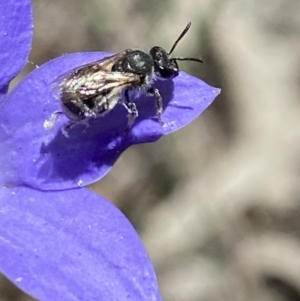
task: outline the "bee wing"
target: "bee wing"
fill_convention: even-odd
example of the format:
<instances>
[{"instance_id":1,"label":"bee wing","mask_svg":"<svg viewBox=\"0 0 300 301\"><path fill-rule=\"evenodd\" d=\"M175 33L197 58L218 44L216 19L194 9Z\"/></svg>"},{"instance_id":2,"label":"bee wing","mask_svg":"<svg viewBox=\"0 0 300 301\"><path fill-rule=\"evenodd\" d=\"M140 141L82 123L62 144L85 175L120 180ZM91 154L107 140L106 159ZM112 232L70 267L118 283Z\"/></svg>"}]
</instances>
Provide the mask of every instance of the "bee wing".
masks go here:
<instances>
[{"instance_id":1,"label":"bee wing","mask_svg":"<svg viewBox=\"0 0 300 301\"><path fill-rule=\"evenodd\" d=\"M75 81L88 75L99 72L100 71L106 71L110 72L114 64L126 54L132 50L128 49L118 53L90 63L85 64L70 70L64 73L58 77L53 81L52 86L54 90L60 90L60 87L64 85L64 83L73 80Z\"/></svg>"},{"instance_id":2,"label":"bee wing","mask_svg":"<svg viewBox=\"0 0 300 301\"><path fill-rule=\"evenodd\" d=\"M75 99L79 99L84 102L85 100L90 99L97 97L106 96L108 99L112 97L119 97L120 94L125 87L128 86L139 83L140 79L138 75L131 73L109 72L101 70L88 75L85 78L79 79L70 78L70 79L64 81L63 85L60 86L59 93L59 97L62 103L66 103L74 101Z\"/></svg>"}]
</instances>

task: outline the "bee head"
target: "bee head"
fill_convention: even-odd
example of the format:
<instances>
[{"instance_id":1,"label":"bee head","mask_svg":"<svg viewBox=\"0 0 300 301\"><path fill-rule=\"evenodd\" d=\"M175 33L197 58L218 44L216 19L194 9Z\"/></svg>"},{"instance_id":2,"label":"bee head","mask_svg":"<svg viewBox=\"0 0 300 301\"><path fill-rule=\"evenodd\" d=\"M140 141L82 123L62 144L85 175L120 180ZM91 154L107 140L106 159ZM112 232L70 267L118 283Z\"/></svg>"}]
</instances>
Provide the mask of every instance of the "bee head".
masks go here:
<instances>
[{"instance_id":1,"label":"bee head","mask_svg":"<svg viewBox=\"0 0 300 301\"><path fill-rule=\"evenodd\" d=\"M153 60L154 66L154 71L157 76L164 79L171 79L177 76L179 72L178 64L177 64L176 60L170 59L170 55L166 52L166 50L160 47L156 46L152 48L151 47L150 54Z\"/></svg>"},{"instance_id":2,"label":"bee head","mask_svg":"<svg viewBox=\"0 0 300 301\"><path fill-rule=\"evenodd\" d=\"M179 69L177 61L195 61L200 63L204 63L201 59L197 58L193 58L177 57L172 58L171 55L173 51L176 47L178 43L188 31L191 25L191 22L189 22L186 27L175 42L172 47L169 53L161 47L156 46L150 49L150 56L152 57L154 64L154 71L157 76L164 79L171 79L179 75Z\"/></svg>"}]
</instances>

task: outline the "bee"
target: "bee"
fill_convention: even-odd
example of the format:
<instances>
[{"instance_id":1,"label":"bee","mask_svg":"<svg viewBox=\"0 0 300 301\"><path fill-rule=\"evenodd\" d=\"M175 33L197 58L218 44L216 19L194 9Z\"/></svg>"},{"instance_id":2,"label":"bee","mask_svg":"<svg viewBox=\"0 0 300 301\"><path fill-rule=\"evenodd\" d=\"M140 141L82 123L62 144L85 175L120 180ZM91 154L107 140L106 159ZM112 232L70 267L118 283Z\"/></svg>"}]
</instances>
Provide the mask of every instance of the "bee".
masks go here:
<instances>
[{"instance_id":1,"label":"bee","mask_svg":"<svg viewBox=\"0 0 300 301\"><path fill-rule=\"evenodd\" d=\"M179 42L191 27L191 21L185 28L173 45L169 53L163 48L158 46L152 47L149 52L138 50L127 49L111 56L83 65L64 74L55 80L57 87L63 113L75 124L80 121L106 114L111 110L119 103L123 104L128 112L128 123L127 128L131 127L138 115L138 111L135 103L130 100L129 91L143 89L149 95L155 97L156 114L159 122L163 124L161 117L163 110L163 101L159 91L153 87L154 74L159 79L170 80L179 75L179 69L177 61L194 61L200 63L204 62L198 58L170 57Z\"/></svg>"}]
</instances>

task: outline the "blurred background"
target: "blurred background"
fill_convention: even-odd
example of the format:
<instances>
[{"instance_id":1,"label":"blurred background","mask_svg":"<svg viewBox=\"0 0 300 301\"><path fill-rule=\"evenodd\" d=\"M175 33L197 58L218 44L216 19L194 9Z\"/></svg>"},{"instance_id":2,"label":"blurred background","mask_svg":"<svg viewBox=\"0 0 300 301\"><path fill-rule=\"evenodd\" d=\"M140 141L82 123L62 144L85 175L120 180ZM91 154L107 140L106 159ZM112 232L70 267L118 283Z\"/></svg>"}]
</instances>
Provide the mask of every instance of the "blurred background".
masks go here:
<instances>
[{"instance_id":1,"label":"blurred background","mask_svg":"<svg viewBox=\"0 0 300 301\"><path fill-rule=\"evenodd\" d=\"M205 65L182 62L180 68L222 89L222 93L205 113L187 127L154 143L132 147L123 154L110 173L92 188L116 204L127 216L140 234L153 261L164 301L251 301L300 301L300 47L300 0L284 0L167 0L161 1L123 0L34 0L35 24L35 36L30 60L39 65L65 53L85 51L119 51L129 48L148 49L155 45L163 46L168 50L190 20L193 26L175 50L176 55L202 57ZM0 301L31 300L2 278L0 284ZM35 67L29 64L21 76Z\"/></svg>"}]
</instances>

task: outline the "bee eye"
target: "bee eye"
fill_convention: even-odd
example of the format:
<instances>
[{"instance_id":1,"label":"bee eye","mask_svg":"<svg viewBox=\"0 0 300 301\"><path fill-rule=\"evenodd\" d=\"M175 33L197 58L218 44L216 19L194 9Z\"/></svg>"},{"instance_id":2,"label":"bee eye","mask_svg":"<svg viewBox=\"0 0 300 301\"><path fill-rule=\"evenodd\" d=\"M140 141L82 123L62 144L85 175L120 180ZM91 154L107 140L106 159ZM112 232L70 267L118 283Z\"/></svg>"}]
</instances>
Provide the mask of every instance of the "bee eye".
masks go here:
<instances>
[{"instance_id":1,"label":"bee eye","mask_svg":"<svg viewBox=\"0 0 300 301\"><path fill-rule=\"evenodd\" d=\"M164 79L171 79L176 76L178 75L177 64L172 61L171 60L165 49L157 46L153 47L150 51L150 55L153 59L154 71L157 76Z\"/></svg>"}]
</instances>

